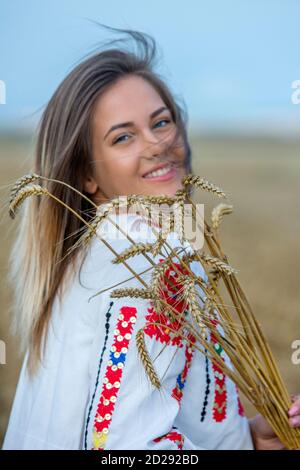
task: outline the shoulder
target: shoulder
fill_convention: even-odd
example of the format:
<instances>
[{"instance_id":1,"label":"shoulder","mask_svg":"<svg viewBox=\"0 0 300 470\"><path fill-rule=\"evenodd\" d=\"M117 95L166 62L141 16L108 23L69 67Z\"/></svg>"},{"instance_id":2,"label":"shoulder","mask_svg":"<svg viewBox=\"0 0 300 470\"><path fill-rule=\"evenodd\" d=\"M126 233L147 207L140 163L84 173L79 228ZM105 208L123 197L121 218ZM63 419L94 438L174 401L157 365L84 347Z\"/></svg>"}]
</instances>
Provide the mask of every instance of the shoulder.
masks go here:
<instances>
[{"instance_id":1,"label":"shoulder","mask_svg":"<svg viewBox=\"0 0 300 470\"><path fill-rule=\"evenodd\" d=\"M116 263L116 258L141 244L153 244L157 241L158 229L148 224L145 217L135 214L128 214L115 215L114 213L99 226L88 247L84 261L80 270L80 280L92 289L98 288L100 284L104 290L119 282L125 282L129 277L133 279L135 274L150 271L154 264L158 264L162 257L161 254L155 255L149 252L143 254L137 251L131 256L126 257L125 263L122 262ZM173 231L168 236L166 241L167 250L164 250L164 256L168 256L172 250L179 255L176 260L184 254L193 253L192 247L187 241L181 242L177 233ZM190 265L192 270L199 276L207 280L206 274L200 261L193 261ZM149 279L149 274L146 274L146 279Z\"/></svg>"}]
</instances>

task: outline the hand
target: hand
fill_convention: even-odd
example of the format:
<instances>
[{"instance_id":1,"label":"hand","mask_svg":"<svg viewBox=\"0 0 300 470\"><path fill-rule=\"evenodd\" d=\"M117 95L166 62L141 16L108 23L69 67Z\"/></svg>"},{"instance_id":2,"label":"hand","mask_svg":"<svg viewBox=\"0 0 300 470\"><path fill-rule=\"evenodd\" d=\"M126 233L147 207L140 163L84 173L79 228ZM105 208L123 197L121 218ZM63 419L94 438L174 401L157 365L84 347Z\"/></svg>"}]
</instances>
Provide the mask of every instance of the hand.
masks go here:
<instances>
[{"instance_id":1,"label":"hand","mask_svg":"<svg viewBox=\"0 0 300 470\"><path fill-rule=\"evenodd\" d=\"M249 419L250 428L254 447L257 450L281 450L285 449L284 444L278 438L269 424L262 415L258 414L253 418ZM293 403L288 412L289 416L289 422L291 427L300 427L300 395L295 395L297 396L292 396L292 401Z\"/></svg>"}]
</instances>

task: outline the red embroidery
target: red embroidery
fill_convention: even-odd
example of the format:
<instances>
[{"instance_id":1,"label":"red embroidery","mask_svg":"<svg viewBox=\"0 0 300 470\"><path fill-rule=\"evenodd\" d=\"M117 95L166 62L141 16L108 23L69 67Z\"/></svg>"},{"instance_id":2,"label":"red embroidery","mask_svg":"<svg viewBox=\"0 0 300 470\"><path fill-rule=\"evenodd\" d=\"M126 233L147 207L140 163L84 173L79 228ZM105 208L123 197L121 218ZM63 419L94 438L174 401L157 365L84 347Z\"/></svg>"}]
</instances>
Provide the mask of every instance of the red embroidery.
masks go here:
<instances>
[{"instance_id":1,"label":"red embroidery","mask_svg":"<svg viewBox=\"0 0 300 470\"><path fill-rule=\"evenodd\" d=\"M182 348L184 344L181 338L175 334L169 334L178 331L182 324L182 320L181 319L185 312L187 307L186 301L179 301L176 294L177 294L182 286L182 284L178 282L178 272L174 270L175 266L182 275L188 272L178 263L173 262L168 269L166 269L164 278L162 276L162 287L160 290L160 296L180 314L178 319L170 320L166 315L157 313L154 308L152 301L150 309L148 307L148 315L146 315L146 324L144 331L149 337L154 338L162 343L170 344ZM190 344L195 342L194 336L189 333L187 336L190 342L185 349L185 363L183 371L178 375L175 387L172 392L172 397L174 398L180 403L182 398L184 386L193 355L193 350ZM153 325L153 322L159 322L161 325ZM165 261L161 257L160 262Z\"/></svg>"},{"instance_id":2,"label":"red embroidery","mask_svg":"<svg viewBox=\"0 0 300 470\"><path fill-rule=\"evenodd\" d=\"M146 325L144 331L149 337L154 338L162 343L165 343L173 345L183 346L181 338L171 334L171 330L177 332L181 326L182 322L179 315L178 316L178 320L170 320L166 315L157 313L153 306L153 302L150 301L151 307L148 308L148 315L146 315ZM173 270L175 265L182 274L186 273L186 272L179 263L175 263L173 262L169 268L165 272L165 277L162 277L162 286L160 290L160 297L175 309L178 314L182 314L186 311L187 303L183 300L179 301L176 295L181 287L182 285L177 280L179 274ZM159 322L162 326L153 325L152 322ZM160 262L165 261L161 257Z\"/></svg>"},{"instance_id":3,"label":"red embroidery","mask_svg":"<svg viewBox=\"0 0 300 470\"><path fill-rule=\"evenodd\" d=\"M194 352L194 351L193 347L186 346L185 355L186 359L184 368L181 374L179 374L177 378L176 385L173 390L172 393L172 397L176 399L179 403L181 406L181 402L183 394L183 388L184 388L187 376L192 360Z\"/></svg>"},{"instance_id":4,"label":"red embroidery","mask_svg":"<svg viewBox=\"0 0 300 470\"><path fill-rule=\"evenodd\" d=\"M178 312L179 316L178 320L170 320L166 315L157 313L154 308L152 301L146 317L146 325L144 331L149 337L154 338L162 343L170 344L182 348L184 344L181 338L169 333L178 331L182 324L181 318L185 313L187 306L186 301L178 300L177 295L182 285L178 280L178 272L173 268L176 267L181 274L187 274L187 270L178 263L173 262L167 270L162 278L162 286L160 290L160 296ZM187 337L190 342L185 349L185 363L183 371L179 374L176 381L176 385L172 391L172 397L176 399L180 404L182 397L185 383L194 352L191 344L195 343L195 337L189 333ZM159 322L162 326L153 325L152 322ZM161 257L160 262L165 261Z\"/></svg>"},{"instance_id":5,"label":"red embroidery","mask_svg":"<svg viewBox=\"0 0 300 470\"><path fill-rule=\"evenodd\" d=\"M93 450L104 450L115 405L120 386L120 383L126 358L128 348L133 328L136 321L137 311L136 307L129 307L125 306L120 309L117 325L114 333L113 344L110 350L110 357L107 366L101 394L94 420L93 435Z\"/></svg>"},{"instance_id":6,"label":"red embroidery","mask_svg":"<svg viewBox=\"0 0 300 470\"><path fill-rule=\"evenodd\" d=\"M238 414L243 417L245 416L245 411L240 399L239 394L239 390L237 386L238 385L235 385L237 394L238 408Z\"/></svg>"},{"instance_id":7,"label":"red embroidery","mask_svg":"<svg viewBox=\"0 0 300 470\"><path fill-rule=\"evenodd\" d=\"M222 422L226 417L227 398L226 381L226 377L219 366L212 360L212 366L214 374L215 384L215 388L213 410L213 417L216 422ZM216 351L222 358L224 360L223 354L223 350L221 346L217 341L216 337L212 331L211 336L211 340ZM210 320L214 326L217 326L217 320Z\"/></svg>"},{"instance_id":8,"label":"red embroidery","mask_svg":"<svg viewBox=\"0 0 300 470\"><path fill-rule=\"evenodd\" d=\"M172 431L167 434L158 438L156 438L155 437L154 442L159 442L166 439L171 441L175 443L180 451L181 450L183 449L184 441L184 436L183 436L179 433L175 431Z\"/></svg>"}]
</instances>

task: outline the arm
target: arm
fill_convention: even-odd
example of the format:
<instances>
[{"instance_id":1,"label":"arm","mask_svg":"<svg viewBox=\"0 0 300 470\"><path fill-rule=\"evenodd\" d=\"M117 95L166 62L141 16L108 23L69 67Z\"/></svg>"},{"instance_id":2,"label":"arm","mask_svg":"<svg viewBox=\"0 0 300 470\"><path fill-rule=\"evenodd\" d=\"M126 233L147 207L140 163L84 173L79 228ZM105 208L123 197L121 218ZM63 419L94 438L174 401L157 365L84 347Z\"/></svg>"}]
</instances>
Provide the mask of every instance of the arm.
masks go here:
<instances>
[{"instance_id":1,"label":"arm","mask_svg":"<svg viewBox=\"0 0 300 470\"><path fill-rule=\"evenodd\" d=\"M29 377L26 368L28 352L24 358L4 440L3 449L8 450L76 450L80 448L82 431L86 406L89 395L89 374L88 370L90 349L94 336L94 331L85 318L94 314L92 305L87 306L85 299L87 293L78 286L68 292L60 310L58 302L54 304L53 316L50 324L46 352L41 365L33 378Z\"/></svg>"}]
</instances>

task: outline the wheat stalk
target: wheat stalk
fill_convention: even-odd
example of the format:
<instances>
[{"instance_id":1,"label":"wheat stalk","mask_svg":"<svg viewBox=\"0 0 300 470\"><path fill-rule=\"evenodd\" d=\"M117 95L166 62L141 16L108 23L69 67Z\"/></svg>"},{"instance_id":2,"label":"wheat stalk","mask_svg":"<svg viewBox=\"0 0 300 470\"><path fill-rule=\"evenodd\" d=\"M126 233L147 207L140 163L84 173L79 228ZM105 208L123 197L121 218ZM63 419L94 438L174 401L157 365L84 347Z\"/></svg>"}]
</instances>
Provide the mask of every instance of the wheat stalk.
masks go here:
<instances>
[{"instance_id":1,"label":"wheat stalk","mask_svg":"<svg viewBox=\"0 0 300 470\"><path fill-rule=\"evenodd\" d=\"M230 205L221 203L213 209L211 216L212 226L216 231L219 227L224 215L231 214L233 211L233 205Z\"/></svg>"},{"instance_id":2,"label":"wheat stalk","mask_svg":"<svg viewBox=\"0 0 300 470\"><path fill-rule=\"evenodd\" d=\"M207 337L207 331L205 325L203 321L203 314L200 308L195 290L195 279L188 278L183 282L184 286L184 297L187 301L191 313L197 324L200 328L200 333L202 337Z\"/></svg>"},{"instance_id":3,"label":"wheat stalk","mask_svg":"<svg viewBox=\"0 0 300 470\"><path fill-rule=\"evenodd\" d=\"M151 275L151 289L154 294L153 303L155 309L157 313L161 313L165 310L164 305L160 302L161 290L161 282L165 275L166 271L170 266L173 261L169 258L168 258L162 262L157 264L153 269ZM168 316L168 312L164 312L167 314Z\"/></svg>"},{"instance_id":4,"label":"wheat stalk","mask_svg":"<svg viewBox=\"0 0 300 470\"><path fill-rule=\"evenodd\" d=\"M154 257L158 255L162 248L165 242L165 236L160 235L158 238L158 239L153 245L152 243L151 252L152 253Z\"/></svg>"}]
</instances>

